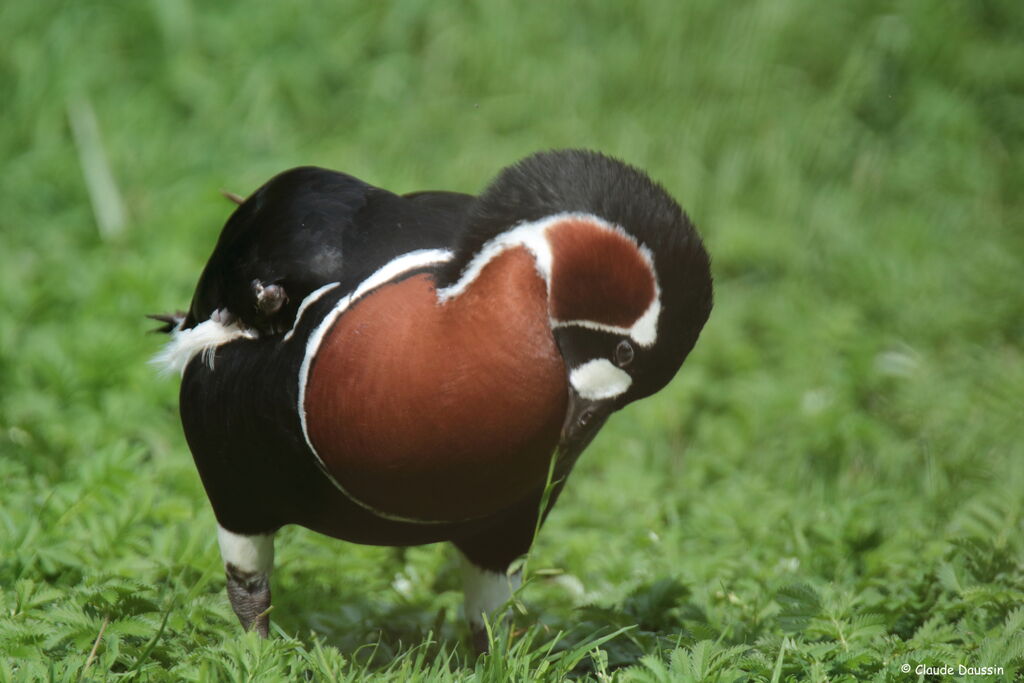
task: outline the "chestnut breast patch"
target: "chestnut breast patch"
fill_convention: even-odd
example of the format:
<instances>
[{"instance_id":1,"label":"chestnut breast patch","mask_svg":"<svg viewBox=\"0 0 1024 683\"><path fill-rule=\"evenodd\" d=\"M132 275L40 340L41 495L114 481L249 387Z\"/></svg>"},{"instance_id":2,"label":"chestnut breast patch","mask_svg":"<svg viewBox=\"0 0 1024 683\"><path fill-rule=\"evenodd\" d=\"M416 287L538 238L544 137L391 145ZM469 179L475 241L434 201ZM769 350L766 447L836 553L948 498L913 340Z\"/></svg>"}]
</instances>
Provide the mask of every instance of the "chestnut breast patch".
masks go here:
<instances>
[{"instance_id":1,"label":"chestnut breast patch","mask_svg":"<svg viewBox=\"0 0 1024 683\"><path fill-rule=\"evenodd\" d=\"M538 276L532 255L519 246L496 256L463 294L440 305L430 275L417 275L379 289L353 304L325 335L312 365L304 398L309 440L333 478L359 503L388 515L419 520L454 521L492 514L512 505L543 484L567 407L566 371L549 326L546 283Z\"/></svg>"}]
</instances>

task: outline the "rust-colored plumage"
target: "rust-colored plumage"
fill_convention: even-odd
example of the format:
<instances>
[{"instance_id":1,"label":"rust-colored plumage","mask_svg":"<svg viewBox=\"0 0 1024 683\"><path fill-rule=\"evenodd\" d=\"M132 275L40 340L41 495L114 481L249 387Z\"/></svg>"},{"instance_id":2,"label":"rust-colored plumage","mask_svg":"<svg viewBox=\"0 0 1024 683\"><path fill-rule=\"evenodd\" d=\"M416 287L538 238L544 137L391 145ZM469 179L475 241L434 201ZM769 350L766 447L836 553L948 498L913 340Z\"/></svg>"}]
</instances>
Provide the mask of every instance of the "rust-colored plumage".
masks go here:
<instances>
[{"instance_id":1,"label":"rust-colored plumage","mask_svg":"<svg viewBox=\"0 0 1024 683\"><path fill-rule=\"evenodd\" d=\"M422 519L450 521L492 514L519 500L544 482L550 455L557 442L567 400L566 371L548 325L545 285L538 275L531 254L517 247L492 260L465 294L439 305L430 276L417 275L375 292L349 309L324 339L314 365L306 396L309 437L335 479L356 499L387 514Z\"/></svg>"},{"instance_id":2,"label":"rust-colored plumage","mask_svg":"<svg viewBox=\"0 0 1024 683\"><path fill-rule=\"evenodd\" d=\"M634 242L621 233L606 229L586 219L570 219L553 226L548 237L552 249L551 302L553 319L565 321L585 320L604 324L628 327L641 317L656 296L655 284L651 269Z\"/></svg>"},{"instance_id":3,"label":"rust-colored plumage","mask_svg":"<svg viewBox=\"0 0 1024 683\"><path fill-rule=\"evenodd\" d=\"M229 599L243 626L267 636L275 532L288 523L356 543L394 546L450 541L463 556L467 618L476 648L486 646L485 616L505 604L516 581L513 562L530 548L538 529L557 500L578 458L614 412L659 390L677 373L712 310L712 283L708 256L692 224L672 197L638 168L591 151L558 150L537 154L504 168L479 196L433 191L399 195L339 172L307 166L280 173L245 199L227 193L239 206L228 220L202 273L187 314L157 318L174 337L161 357L169 368L182 371L181 419L188 442L215 513ZM553 463L552 487L545 485Z\"/></svg>"}]
</instances>

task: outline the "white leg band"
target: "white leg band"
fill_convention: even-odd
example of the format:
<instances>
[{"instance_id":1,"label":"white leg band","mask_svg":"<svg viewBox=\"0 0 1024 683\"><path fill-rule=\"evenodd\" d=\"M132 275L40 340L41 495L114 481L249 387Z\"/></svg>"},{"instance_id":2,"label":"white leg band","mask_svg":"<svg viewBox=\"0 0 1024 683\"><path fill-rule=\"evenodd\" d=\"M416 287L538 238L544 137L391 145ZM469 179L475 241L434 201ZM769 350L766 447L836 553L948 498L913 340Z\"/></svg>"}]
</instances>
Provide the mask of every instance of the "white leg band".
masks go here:
<instances>
[{"instance_id":1,"label":"white leg band","mask_svg":"<svg viewBox=\"0 0 1024 683\"><path fill-rule=\"evenodd\" d=\"M255 574L265 574L269 576L273 569L274 553L274 534L250 535L242 535L231 532L218 525L218 538L221 554L225 564L230 564L243 572Z\"/></svg>"},{"instance_id":2,"label":"white leg band","mask_svg":"<svg viewBox=\"0 0 1024 683\"><path fill-rule=\"evenodd\" d=\"M521 585L521 578L518 573L510 577L505 574L490 571L479 568L460 553L465 601L464 605L466 618L470 625L476 627L483 627L483 614L490 615L505 604L511 596L512 592Z\"/></svg>"}]
</instances>

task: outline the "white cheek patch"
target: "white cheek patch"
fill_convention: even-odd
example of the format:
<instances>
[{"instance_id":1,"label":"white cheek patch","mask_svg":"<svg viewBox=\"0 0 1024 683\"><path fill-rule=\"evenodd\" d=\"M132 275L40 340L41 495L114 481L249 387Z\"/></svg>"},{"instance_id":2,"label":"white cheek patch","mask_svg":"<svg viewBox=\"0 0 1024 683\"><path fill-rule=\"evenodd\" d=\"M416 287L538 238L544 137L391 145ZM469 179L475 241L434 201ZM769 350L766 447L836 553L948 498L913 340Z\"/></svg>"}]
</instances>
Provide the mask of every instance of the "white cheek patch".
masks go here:
<instances>
[{"instance_id":1,"label":"white cheek patch","mask_svg":"<svg viewBox=\"0 0 1024 683\"><path fill-rule=\"evenodd\" d=\"M594 359L575 368L571 371L569 378L570 383L580 397L590 400L600 400L618 396L626 392L632 384L632 378L628 373L617 367L606 359Z\"/></svg>"}]
</instances>

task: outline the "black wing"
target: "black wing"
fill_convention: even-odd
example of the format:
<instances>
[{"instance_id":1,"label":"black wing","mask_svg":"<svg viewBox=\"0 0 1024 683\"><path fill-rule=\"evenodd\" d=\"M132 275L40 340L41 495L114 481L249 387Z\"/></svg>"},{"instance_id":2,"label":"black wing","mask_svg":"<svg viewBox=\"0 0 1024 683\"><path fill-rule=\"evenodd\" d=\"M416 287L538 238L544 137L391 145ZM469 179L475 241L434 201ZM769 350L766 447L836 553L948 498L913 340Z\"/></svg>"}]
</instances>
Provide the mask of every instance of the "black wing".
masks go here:
<instances>
[{"instance_id":1,"label":"black wing","mask_svg":"<svg viewBox=\"0 0 1024 683\"><path fill-rule=\"evenodd\" d=\"M421 192L403 197L375 187L349 175L316 167L299 167L277 175L244 201L229 219L200 278L183 327L192 327L219 310L268 335L290 328L302 299L326 283L339 282L346 293L395 256L417 249L454 247L473 196L447 192Z\"/></svg>"}]
</instances>

